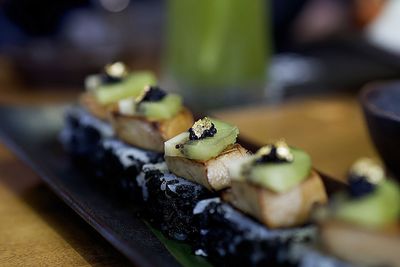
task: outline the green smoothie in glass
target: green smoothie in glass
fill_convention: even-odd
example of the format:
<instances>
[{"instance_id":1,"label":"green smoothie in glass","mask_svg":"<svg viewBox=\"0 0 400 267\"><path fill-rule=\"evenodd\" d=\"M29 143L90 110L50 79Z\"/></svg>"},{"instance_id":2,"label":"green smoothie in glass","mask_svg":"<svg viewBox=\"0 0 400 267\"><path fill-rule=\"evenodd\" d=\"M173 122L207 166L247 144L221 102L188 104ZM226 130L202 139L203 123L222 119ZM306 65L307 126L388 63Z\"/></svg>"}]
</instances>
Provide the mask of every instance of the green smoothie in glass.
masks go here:
<instances>
[{"instance_id":1,"label":"green smoothie in glass","mask_svg":"<svg viewBox=\"0 0 400 267\"><path fill-rule=\"evenodd\" d=\"M169 0L167 7L167 27L165 61L167 79L175 84L191 105L198 107L219 107L229 105L239 104L261 98L263 90L268 47L266 17L267 12L265 0Z\"/></svg>"}]
</instances>

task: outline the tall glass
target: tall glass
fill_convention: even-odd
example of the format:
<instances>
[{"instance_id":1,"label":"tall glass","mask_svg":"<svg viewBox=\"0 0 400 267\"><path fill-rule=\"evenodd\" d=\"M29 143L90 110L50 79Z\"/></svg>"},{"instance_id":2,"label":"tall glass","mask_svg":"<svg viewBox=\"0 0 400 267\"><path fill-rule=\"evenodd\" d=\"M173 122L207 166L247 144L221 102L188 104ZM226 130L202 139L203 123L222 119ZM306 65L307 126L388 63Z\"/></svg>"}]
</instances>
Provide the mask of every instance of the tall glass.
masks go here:
<instances>
[{"instance_id":1,"label":"tall glass","mask_svg":"<svg viewBox=\"0 0 400 267\"><path fill-rule=\"evenodd\" d=\"M168 0L167 13L167 28L165 58L165 66L166 80L178 90L193 107L200 108L214 108L245 103L259 99L262 95L265 75L265 69L269 48L266 14L267 16L266 0Z\"/></svg>"}]
</instances>

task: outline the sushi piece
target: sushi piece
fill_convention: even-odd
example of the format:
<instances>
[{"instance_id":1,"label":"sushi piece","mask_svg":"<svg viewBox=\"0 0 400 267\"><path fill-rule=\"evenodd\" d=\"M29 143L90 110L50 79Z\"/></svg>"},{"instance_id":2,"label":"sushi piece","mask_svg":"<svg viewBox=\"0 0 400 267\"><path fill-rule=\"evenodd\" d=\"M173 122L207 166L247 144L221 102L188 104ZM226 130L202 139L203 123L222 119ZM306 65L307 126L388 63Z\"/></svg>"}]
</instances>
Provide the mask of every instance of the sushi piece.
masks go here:
<instances>
[{"instance_id":1,"label":"sushi piece","mask_svg":"<svg viewBox=\"0 0 400 267\"><path fill-rule=\"evenodd\" d=\"M165 142L165 160L171 172L179 176L202 185L212 191L217 191L229 187L231 182L229 178L228 168L231 163L246 156L249 152L240 145L236 143L237 136L239 132L238 128L218 120L205 117L195 122L190 129Z\"/></svg>"},{"instance_id":2,"label":"sushi piece","mask_svg":"<svg viewBox=\"0 0 400 267\"><path fill-rule=\"evenodd\" d=\"M90 163L98 148L99 143L103 138L107 138L114 135L114 130L109 122L109 109L116 104L121 97L130 96L137 96L145 85L155 83L155 78L150 72L144 72L128 73L126 66L122 62L117 62L112 64L107 65L102 73L89 76L85 82L86 90L80 97L80 105L68 108L65 113L65 124L60 136L60 140L74 160L82 165Z\"/></svg>"},{"instance_id":3,"label":"sushi piece","mask_svg":"<svg viewBox=\"0 0 400 267\"><path fill-rule=\"evenodd\" d=\"M144 87L148 85L154 85L156 81L154 75L148 72L130 72L122 62L118 62L107 65L101 73L89 76L85 82L86 90L80 97L79 106L69 107L66 112L64 128L61 133L61 141L74 162L90 177L96 179L106 185L108 189L119 193L124 192L126 196L138 202L142 200L136 178L139 174L144 164L161 162L164 156L160 153L138 148L117 139L115 129L118 136L119 130L114 128L111 122L111 111L116 108L122 99L141 96Z\"/></svg>"},{"instance_id":4,"label":"sushi piece","mask_svg":"<svg viewBox=\"0 0 400 267\"><path fill-rule=\"evenodd\" d=\"M303 151L289 147L282 141L262 147L255 155L245 157L230 165L229 173L232 179L231 188L222 192L222 199L226 204L215 199L206 205L200 202L194 209L200 230L199 252L205 254L213 261L219 265L230 266L264 266L269 264L273 266L295 266L301 257L299 250L304 244L313 243L316 237L316 227L309 224L310 214L315 205L326 203L327 197L320 177L312 171L310 157Z\"/></svg>"},{"instance_id":5,"label":"sushi piece","mask_svg":"<svg viewBox=\"0 0 400 267\"><path fill-rule=\"evenodd\" d=\"M269 229L252 218L237 210L227 203L222 202L219 198L213 198L200 201L195 207L193 211L195 215L195 221L199 226L199 237L195 246L195 254L205 256L217 266L295 266L301 256L300 248L306 243L312 243L316 236L316 227L312 225L283 229Z\"/></svg>"},{"instance_id":6,"label":"sushi piece","mask_svg":"<svg viewBox=\"0 0 400 267\"><path fill-rule=\"evenodd\" d=\"M327 203L327 195L321 177L311 168L311 160L308 154L302 150L288 147L284 141L279 141L274 144L270 144L263 147L253 156L248 157L243 161L233 165L231 170L232 180L231 190L224 194L224 199L243 212L252 216L270 228L277 228L298 226L308 222L310 218L311 212L315 206Z\"/></svg>"},{"instance_id":7,"label":"sushi piece","mask_svg":"<svg viewBox=\"0 0 400 267\"><path fill-rule=\"evenodd\" d=\"M121 62L114 62L116 63L109 64L105 66L103 72L91 75L86 78L85 83L86 92L81 95L79 101L81 105L87 109L89 113L98 118L104 120L109 120L109 110L113 108L118 102L119 100L131 97L135 97L139 96L145 86L150 85L155 85L157 81L155 76L151 72L143 71L129 72L128 68Z\"/></svg>"},{"instance_id":8,"label":"sushi piece","mask_svg":"<svg viewBox=\"0 0 400 267\"><path fill-rule=\"evenodd\" d=\"M247 154L247 150L235 143L238 132L237 128L216 120L211 121L207 118L197 122L187 131L165 142L165 158L166 162L161 165L144 165L143 170L143 194L146 201L146 207L148 215L155 225L160 227L164 234L176 240L185 240L193 244L198 237L198 227L193 220L193 209L200 200L216 196L215 190L224 188L229 185L227 166L232 160L240 158ZM211 125L201 133L196 127L205 122ZM196 141L190 141L190 135L200 134ZM214 186L218 184L222 185L221 180L224 186Z\"/></svg>"},{"instance_id":9,"label":"sushi piece","mask_svg":"<svg viewBox=\"0 0 400 267\"><path fill-rule=\"evenodd\" d=\"M155 86L146 86L138 97L127 98L119 101L118 106L113 109L111 113L111 120L117 136L122 140L129 144L145 149L160 152L164 152L164 142L183 131L187 130L193 124L193 118L192 114L182 103L182 99L179 95L173 94L168 94L160 88Z\"/></svg>"},{"instance_id":10,"label":"sushi piece","mask_svg":"<svg viewBox=\"0 0 400 267\"><path fill-rule=\"evenodd\" d=\"M333 199L332 203L328 207L317 212L317 216L320 234L322 249L334 257L339 258L351 264L365 266L400 266L400 226L399 222L400 214L400 187L396 182L388 178L381 167L375 162L369 159L361 159L355 163L349 174L349 187L348 191L337 194Z\"/></svg>"},{"instance_id":11,"label":"sushi piece","mask_svg":"<svg viewBox=\"0 0 400 267\"><path fill-rule=\"evenodd\" d=\"M157 164L147 164L143 166L143 172L138 178L138 182L141 186L143 198L145 202L145 214L148 219L168 237L176 240L192 242L198 233L198 229L193 220L193 209L197 202L203 199L212 197L214 194L202 186L185 179L179 177L169 172L165 162Z\"/></svg>"}]
</instances>

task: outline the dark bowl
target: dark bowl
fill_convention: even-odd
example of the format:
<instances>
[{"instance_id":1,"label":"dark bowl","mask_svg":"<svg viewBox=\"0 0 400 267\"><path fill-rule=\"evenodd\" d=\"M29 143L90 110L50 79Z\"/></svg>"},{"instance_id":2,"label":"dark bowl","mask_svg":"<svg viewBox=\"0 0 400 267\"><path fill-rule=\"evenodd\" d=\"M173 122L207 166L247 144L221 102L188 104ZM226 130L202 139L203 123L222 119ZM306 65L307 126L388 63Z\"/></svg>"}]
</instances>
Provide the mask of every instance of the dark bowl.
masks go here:
<instances>
[{"instance_id":1,"label":"dark bowl","mask_svg":"<svg viewBox=\"0 0 400 267\"><path fill-rule=\"evenodd\" d=\"M368 129L373 142L377 150L390 173L400 180L400 81L391 81L393 82L381 83L376 83L368 85L362 90L361 97L361 101Z\"/></svg>"}]
</instances>

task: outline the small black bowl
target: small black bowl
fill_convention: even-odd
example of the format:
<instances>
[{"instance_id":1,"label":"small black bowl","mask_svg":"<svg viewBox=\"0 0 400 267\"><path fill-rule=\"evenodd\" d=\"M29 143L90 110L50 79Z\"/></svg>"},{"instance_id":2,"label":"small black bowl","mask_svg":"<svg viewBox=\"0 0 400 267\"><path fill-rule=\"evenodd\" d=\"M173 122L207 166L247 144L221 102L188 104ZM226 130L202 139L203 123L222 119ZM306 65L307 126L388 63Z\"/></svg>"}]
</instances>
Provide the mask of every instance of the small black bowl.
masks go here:
<instances>
[{"instance_id":1,"label":"small black bowl","mask_svg":"<svg viewBox=\"0 0 400 267\"><path fill-rule=\"evenodd\" d=\"M391 81L393 82L381 83L376 83L368 85L361 91L361 101L368 129L373 142L377 150L390 173L394 175L396 179L400 180L400 81Z\"/></svg>"}]
</instances>

